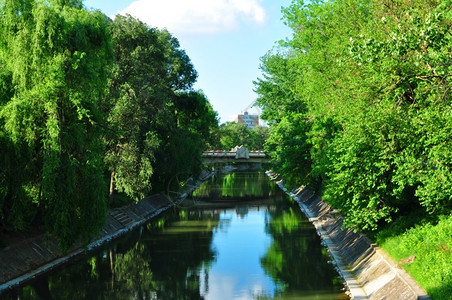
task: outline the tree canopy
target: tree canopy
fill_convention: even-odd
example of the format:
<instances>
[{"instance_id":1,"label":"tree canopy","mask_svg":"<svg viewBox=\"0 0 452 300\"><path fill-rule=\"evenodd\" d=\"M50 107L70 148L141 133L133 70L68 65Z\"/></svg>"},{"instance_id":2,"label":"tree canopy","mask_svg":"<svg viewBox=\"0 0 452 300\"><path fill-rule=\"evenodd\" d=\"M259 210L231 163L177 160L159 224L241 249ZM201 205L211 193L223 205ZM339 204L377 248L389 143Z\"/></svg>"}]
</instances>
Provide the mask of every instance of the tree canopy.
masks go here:
<instances>
[{"instance_id":1,"label":"tree canopy","mask_svg":"<svg viewBox=\"0 0 452 300\"><path fill-rule=\"evenodd\" d=\"M263 117L271 126L266 149L275 162L276 171L293 183L310 184L318 189L329 203L340 209L348 226L358 229L375 229L380 224L417 208L431 214L448 213L452 207L452 154L450 143L452 128L451 75L452 17L449 0L420 1L380 0L310 1L308 5L299 0L284 10L285 22L293 31L293 36L262 58L262 76L255 84L259 96L258 103L263 109Z\"/></svg>"},{"instance_id":2,"label":"tree canopy","mask_svg":"<svg viewBox=\"0 0 452 300\"><path fill-rule=\"evenodd\" d=\"M167 31L153 28L129 16L117 16L113 21L98 11L85 10L81 1L73 0L34 1L30 0L0 0L0 163L0 231L27 230L33 227L38 228L57 238L62 249L66 249L77 240L89 241L104 225L108 202L108 184L110 180L110 199L118 192L137 201L150 193L154 183L157 188L166 184L177 170L195 174L200 168L201 154L209 142L209 133L218 126L216 115L204 93L192 90L197 74L187 55L180 47L178 40Z\"/></svg>"},{"instance_id":3,"label":"tree canopy","mask_svg":"<svg viewBox=\"0 0 452 300\"><path fill-rule=\"evenodd\" d=\"M66 247L80 235L87 239L104 224L106 208L103 173L101 131L97 124L101 117L98 107L99 100L103 95L108 75L106 68L112 60L112 56L108 30L108 19L99 12L91 12L81 9L81 1L1 1L0 54L2 97L0 106L1 156L5 167L0 170L2 225L21 230L26 228L34 221L43 221L47 230L58 236L61 247Z\"/></svg>"},{"instance_id":4,"label":"tree canopy","mask_svg":"<svg viewBox=\"0 0 452 300\"><path fill-rule=\"evenodd\" d=\"M218 130L213 133L214 141L212 145L215 149L220 150L230 150L237 146L241 146L242 145L246 147L250 150L263 150L264 143L268 136L269 128L264 126L257 126L251 129L246 126L245 124L237 122L227 122L219 126Z\"/></svg>"}]
</instances>

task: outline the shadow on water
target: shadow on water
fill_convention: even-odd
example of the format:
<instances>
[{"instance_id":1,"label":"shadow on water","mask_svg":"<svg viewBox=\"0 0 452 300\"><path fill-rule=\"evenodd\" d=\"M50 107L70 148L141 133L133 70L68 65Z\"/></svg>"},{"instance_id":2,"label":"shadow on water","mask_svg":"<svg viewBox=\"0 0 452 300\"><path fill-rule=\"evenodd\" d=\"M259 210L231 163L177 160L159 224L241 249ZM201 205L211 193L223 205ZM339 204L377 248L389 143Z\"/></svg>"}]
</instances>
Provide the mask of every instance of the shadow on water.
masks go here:
<instances>
[{"instance_id":1,"label":"shadow on water","mask_svg":"<svg viewBox=\"0 0 452 300\"><path fill-rule=\"evenodd\" d=\"M5 299L298 299L347 299L341 289L343 285L332 265L328 263L329 258L326 250L322 247L313 227L302 215L297 204L292 202L271 183L263 172L238 172L214 178L202 185L191 200L161 215L145 225L111 244L75 262L5 296Z\"/></svg>"}]
</instances>

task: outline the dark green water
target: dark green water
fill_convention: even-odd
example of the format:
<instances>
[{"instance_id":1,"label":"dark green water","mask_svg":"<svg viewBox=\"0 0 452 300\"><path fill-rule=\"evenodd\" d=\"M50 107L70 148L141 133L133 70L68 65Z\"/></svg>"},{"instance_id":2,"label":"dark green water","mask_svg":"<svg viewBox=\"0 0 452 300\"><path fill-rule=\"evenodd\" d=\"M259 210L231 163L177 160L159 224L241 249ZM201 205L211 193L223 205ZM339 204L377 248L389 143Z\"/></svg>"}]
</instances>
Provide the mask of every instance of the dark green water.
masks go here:
<instances>
[{"instance_id":1,"label":"dark green water","mask_svg":"<svg viewBox=\"0 0 452 300\"><path fill-rule=\"evenodd\" d=\"M328 256L312 226L303 216L296 203L292 202L274 186L262 172L239 172L217 177L203 184L195 195L199 197L188 201L154 219L143 227L67 266L5 296L5 299L347 299L341 291L343 285L336 272L328 261Z\"/></svg>"}]
</instances>

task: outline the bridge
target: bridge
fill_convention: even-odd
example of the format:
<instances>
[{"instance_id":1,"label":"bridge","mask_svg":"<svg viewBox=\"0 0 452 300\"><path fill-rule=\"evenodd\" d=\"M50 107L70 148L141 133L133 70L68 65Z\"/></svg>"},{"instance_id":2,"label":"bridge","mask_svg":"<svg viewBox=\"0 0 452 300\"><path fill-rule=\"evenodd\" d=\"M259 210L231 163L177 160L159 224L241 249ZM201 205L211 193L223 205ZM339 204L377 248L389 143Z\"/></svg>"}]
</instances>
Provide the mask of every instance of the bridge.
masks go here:
<instances>
[{"instance_id":1,"label":"bridge","mask_svg":"<svg viewBox=\"0 0 452 300\"><path fill-rule=\"evenodd\" d=\"M204 151L202 155L202 159L204 164L227 163L260 163L269 162L270 158L262 151L250 151L242 146L238 146L231 150L232 151L216 150Z\"/></svg>"}]
</instances>

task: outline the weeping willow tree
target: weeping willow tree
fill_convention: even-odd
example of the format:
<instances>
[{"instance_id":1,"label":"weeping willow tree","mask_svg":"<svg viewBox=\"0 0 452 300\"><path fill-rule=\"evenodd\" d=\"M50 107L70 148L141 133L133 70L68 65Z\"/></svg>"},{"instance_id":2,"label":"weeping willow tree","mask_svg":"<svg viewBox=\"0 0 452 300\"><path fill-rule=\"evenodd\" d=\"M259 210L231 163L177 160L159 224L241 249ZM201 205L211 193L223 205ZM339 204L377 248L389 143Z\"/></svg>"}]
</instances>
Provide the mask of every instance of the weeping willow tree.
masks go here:
<instances>
[{"instance_id":1,"label":"weeping willow tree","mask_svg":"<svg viewBox=\"0 0 452 300\"><path fill-rule=\"evenodd\" d=\"M3 166L0 170L0 230L24 230L33 225L42 225L49 233L57 238L61 247L66 248L79 238L86 241L96 233L104 223L106 208L106 186L103 176L103 148L99 124L101 117L97 109L97 103L104 93L107 77L107 66L111 60L112 54L108 32L108 18L99 12L91 12L83 9L82 1L73 0L23 1L0 0L0 160Z\"/></svg>"}]
</instances>

